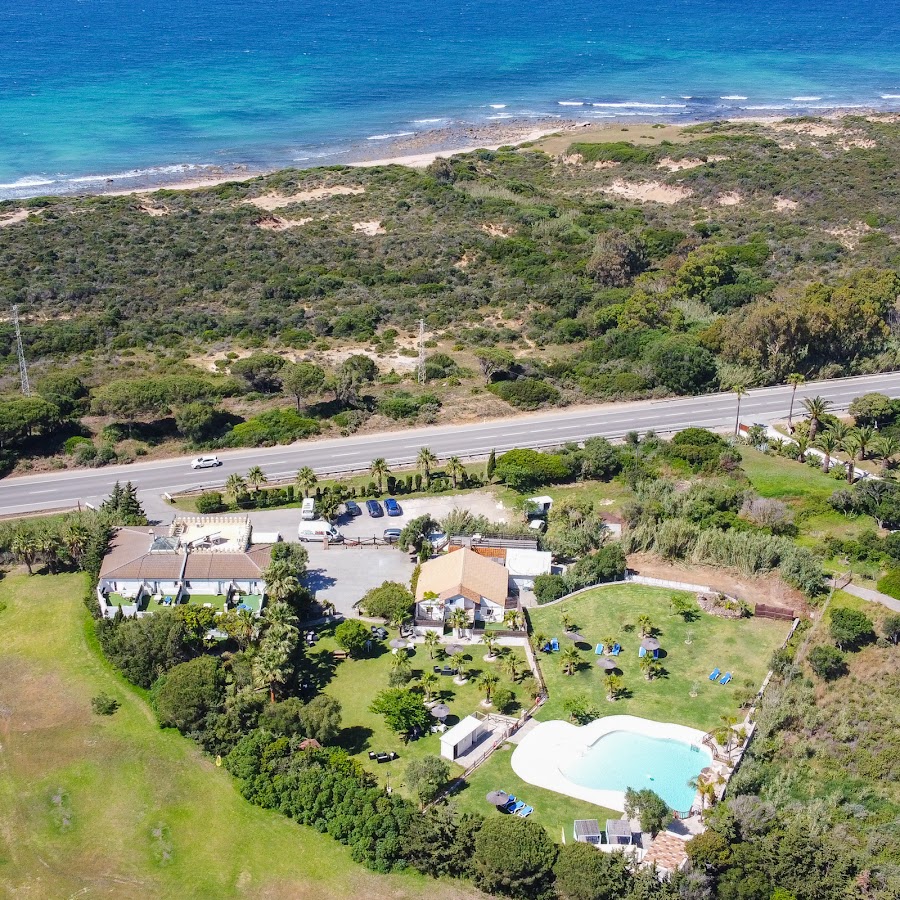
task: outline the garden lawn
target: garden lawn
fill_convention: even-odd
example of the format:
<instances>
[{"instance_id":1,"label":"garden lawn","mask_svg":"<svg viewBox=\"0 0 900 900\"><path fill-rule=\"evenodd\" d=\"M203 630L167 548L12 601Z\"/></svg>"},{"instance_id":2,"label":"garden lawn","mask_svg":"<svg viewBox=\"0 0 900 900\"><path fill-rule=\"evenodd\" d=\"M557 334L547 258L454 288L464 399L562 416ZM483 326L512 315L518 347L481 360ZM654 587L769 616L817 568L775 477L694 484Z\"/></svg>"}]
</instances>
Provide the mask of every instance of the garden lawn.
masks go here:
<instances>
[{"instance_id":1,"label":"garden lawn","mask_svg":"<svg viewBox=\"0 0 900 900\"><path fill-rule=\"evenodd\" d=\"M572 839L573 820L583 818L598 819L602 828L607 818L621 818L621 813L551 791L533 786L521 780L511 769L511 757L514 749L512 744L507 744L493 753L489 760L475 770L453 799L462 808L486 815L498 815L486 801L486 793L498 789L505 790L534 808L534 813L528 818L545 826L552 839L560 843L563 829L568 842Z\"/></svg>"},{"instance_id":2,"label":"garden lawn","mask_svg":"<svg viewBox=\"0 0 900 900\"><path fill-rule=\"evenodd\" d=\"M780 499L786 501L801 499L827 501L833 492L843 486L843 482L823 473L820 468L814 469L807 465L778 456L768 455L743 445L739 448L742 459L742 467L755 490L763 497Z\"/></svg>"},{"instance_id":3,"label":"garden lawn","mask_svg":"<svg viewBox=\"0 0 900 900\"><path fill-rule=\"evenodd\" d=\"M342 706L344 730L338 742L358 758L362 764L383 779L389 778L393 787L403 787L402 777L406 761L428 755L440 755L439 734L429 734L407 744L385 725L383 716L370 711L370 706L379 692L388 689L392 654L386 645L377 645L372 656L333 663L329 659L336 646L329 632L320 629L321 640L307 655L316 673L315 681L325 693L339 700ZM504 672L499 660L488 664L482 658L486 652L481 644L466 648L465 654L468 660L468 683L459 687L452 677L440 676L435 696L450 707L451 713L446 722L451 726L473 712L492 712L480 705L484 695L475 683L478 674L488 668L500 677L499 687L510 687L521 704L529 705L534 682L530 675L515 685ZM413 675L410 686L414 686L422 673L440 661L430 659L428 649L419 643L410 657ZM368 758L368 751L396 752L399 758L395 761L380 764ZM521 661L521 672L529 671L522 648L509 648ZM454 766L454 775L461 772L460 767Z\"/></svg>"},{"instance_id":4,"label":"garden lawn","mask_svg":"<svg viewBox=\"0 0 900 900\"><path fill-rule=\"evenodd\" d=\"M543 720L567 718L563 705L568 697L587 696L601 715L628 714L655 720L677 723L707 731L719 725L722 716L736 714L744 701L753 696L765 677L772 652L779 647L788 631L788 623L752 617L733 621L711 616L697 608L697 620L687 623L671 612L671 599L676 593L694 600L693 594L630 584L596 588L558 604L529 611L533 630L559 639L560 653L538 654L550 698L536 716ZM618 659L626 696L614 702L607 701L603 672L596 666L595 645L611 636L623 646ZM640 615L647 614L658 631L664 675L648 682L639 667L640 632L635 626ZM562 613L567 613L590 646L580 644L582 663L577 673L569 677L562 673L561 651L572 644L563 634ZM734 681L724 686L707 678L715 667L734 675Z\"/></svg>"},{"instance_id":5,"label":"garden lawn","mask_svg":"<svg viewBox=\"0 0 900 900\"><path fill-rule=\"evenodd\" d=\"M3 654L0 660L0 738L0 892L5 896L54 897L107 895L119 898L177 898L286 897L308 900L356 897L395 898L441 897L450 900L476 896L466 885L437 882L417 876L377 876L351 861L349 852L335 841L243 800L229 775L178 732L159 729L142 692L127 684L101 657L82 598L87 585L83 575L33 576L7 575L0 583L0 628L3 634ZM111 718L92 713L89 699L102 691L119 700L121 707Z\"/></svg>"}]
</instances>

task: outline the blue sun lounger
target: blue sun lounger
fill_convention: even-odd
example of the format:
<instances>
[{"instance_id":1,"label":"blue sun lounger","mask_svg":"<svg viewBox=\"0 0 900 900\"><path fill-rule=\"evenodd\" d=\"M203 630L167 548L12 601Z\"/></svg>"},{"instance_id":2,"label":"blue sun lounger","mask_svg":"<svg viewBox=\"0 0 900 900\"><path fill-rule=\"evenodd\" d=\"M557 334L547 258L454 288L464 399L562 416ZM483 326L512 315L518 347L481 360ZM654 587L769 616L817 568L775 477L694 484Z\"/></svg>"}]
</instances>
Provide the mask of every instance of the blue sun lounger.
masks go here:
<instances>
[{"instance_id":1,"label":"blue sun lounger","mask_svg":"<svg viewBox=\"0 0 900 900\"><path fill-rule=\"evenodd\" d=\"M559 651L559 643L557 638L553 638L551 641L551 649L554 653Z\"/></svg>"},{"instance_id":2,"label":"blue sun lounger","mask_svg":"<svg viewBox=\"0 0 900 900\"><path fill-rule=\"evenodd\" d=\"M622 649L619 643L617 641L610 652L610 655L615 657L619 655Z\"/></svg>"},{"instance_id":3,"label":"blue sun lounger","mask_svg":"<svg viewBox=\"0 0 900 900\"><path fill-rule=\"evenodd\" d=\"M595 653L597 655L603 655L604 653L604 644L600 643L596 644Z\"/></svg>"},{"instance_id":4,"label":"blue sun lounger","mask_svg":"<svg viewBox=\"0 0 900 900\"><path fill-rule=\"evenodd\" d=\"M720 677L721 671L719 668L715 668L709 675L709 681L715 681Z\"/></svg>"},{"instance_id":5,"label":"blue sun lounger","mask_svg":"<svg viewBox=\"0 0 900 900\"><path fill-rule=\"evenodd\" d=\"M718 682L722 685L727 685L731 681L733 677L730 672L724 675Z\"/></svg>"},{"instance_id":6,"label":"blue sun lounger","mask_svg":"<svg viewBox=\"0 0 900 900\"><path fill-rule=\"evenodd\" d=\"M533 807L527 805L516 814L522 818L526 818L534 811Z\"/></svg>"},{"instance_id":7,"label":"blue sun lounger","mask_svg":"<svg viewBox=\"0 0 900 900\"><path fill-rule=\"evenodd\" d=\"M516 815L520 813L520 811L524 809L527 805L522 801L517 801L511 808L505 807L510 815Z\"/></svg>"}]
</instances>

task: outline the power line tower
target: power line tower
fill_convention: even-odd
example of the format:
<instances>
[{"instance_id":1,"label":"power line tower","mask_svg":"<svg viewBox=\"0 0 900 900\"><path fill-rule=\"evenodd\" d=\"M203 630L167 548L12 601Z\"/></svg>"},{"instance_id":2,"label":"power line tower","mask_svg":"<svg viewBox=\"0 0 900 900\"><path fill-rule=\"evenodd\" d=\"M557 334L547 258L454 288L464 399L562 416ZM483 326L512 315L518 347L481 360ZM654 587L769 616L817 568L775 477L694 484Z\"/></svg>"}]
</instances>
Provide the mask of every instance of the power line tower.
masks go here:
<instances>
[{"instance_id":1,"label":"power line tower","mask_svg":"<svg viewBox=\"0 0 900 900\"><path fill-rule=\"evenodd\" d=\"M18 313L18 306L14 304L12 307L12 312L17 348L17 352L20 372L21 388L23 395L30 396L31 390L28 377Z\"/></svg>"},{"instance_id":2,"label":"power line tower","mask_svg":"<svg viewBox=\"0 0 900 900\"><path fill-rule=\"evenodd\" d=\"M420 319L419 326L418 351L418 362L417 379L419 384L424 384L426 380L425 367L425 326L424 319Z\"/></svg>"}]
</instances>

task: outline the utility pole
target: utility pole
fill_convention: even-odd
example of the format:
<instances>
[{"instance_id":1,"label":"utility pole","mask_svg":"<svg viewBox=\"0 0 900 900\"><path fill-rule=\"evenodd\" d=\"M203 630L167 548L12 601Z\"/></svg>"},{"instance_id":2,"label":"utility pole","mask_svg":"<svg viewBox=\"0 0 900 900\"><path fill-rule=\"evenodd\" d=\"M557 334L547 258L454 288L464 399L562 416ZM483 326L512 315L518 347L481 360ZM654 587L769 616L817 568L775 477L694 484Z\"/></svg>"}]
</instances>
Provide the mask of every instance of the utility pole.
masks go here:
<instances>
[{"instance_id":1,"label":"utility pole","mask_svg":"<svg viewBox=\"0 0 900 900\"><path fill-rule=\"evenodd\" d=\"M424 319L420 319L419 326L418 353L418 364L417 379L419 384L424 384L426 380L425 369L425 326Z\"/></svg>"},{"instance_id":2,"label":"utility pole","mask_svg":"<svg viewBox=\"0 0 900 900\"><path fill-rule=\"evenodd\" d=\"M30 396L31 392L28 376L25 358L20 325L18 315L18 307L15 303L12 307L12 312L17 348L17 352L20 372L21 388L23 395Z\"/></svg>"}]
</instances>

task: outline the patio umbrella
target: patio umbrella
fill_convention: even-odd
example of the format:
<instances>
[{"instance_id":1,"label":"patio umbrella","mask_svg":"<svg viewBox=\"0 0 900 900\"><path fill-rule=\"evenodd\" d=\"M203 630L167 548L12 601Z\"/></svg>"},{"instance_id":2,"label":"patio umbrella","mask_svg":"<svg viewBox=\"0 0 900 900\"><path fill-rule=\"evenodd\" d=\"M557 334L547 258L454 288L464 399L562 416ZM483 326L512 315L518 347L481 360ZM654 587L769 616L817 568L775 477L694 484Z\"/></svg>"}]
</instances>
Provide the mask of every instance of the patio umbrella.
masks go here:
<instances>
[{"instance_id":1,"label":"patio umbrella","mask_svg":"<svg viewBox=\"0 0 900 900\"><path fill-rule=\"evenodd\" d=\"M509 800L509 796L507 792L500 790L490 791L486 796L487 802L495 806L501 806L506 804Z\"/></svg>"},{"instance_id":2,"label":"patio umbrella","mask_svg":"<svg viewBox=\"0 0 900 900\"><path fill-rule=\"evenodd\" d=\"M644 637L641 642L641 646L648 651L654 651L660 649L660 644L659 640L650 636Z\"/></svg>"},{"instance_id":3,"label":"patio umbrella","mask_svg":"<svg viewBox=\"0 0 900 900\"><path fill-rule=\"evenodd\" d=\"M397 650L404 649L408 648L408 642L403 639L399 638L394 638L389 642L389 646L393 649Z\"/></svg>"},{"instance_id":4,"label":"patio umbrella","mask_svg":"<svg viewBox=\"0 0 900 900\"><path fill-rule=\"evenodd\" d=\"M584 636L577 632L573 631L571 632L565 632L565 636L569 639L576 643L581 642L586 642Z\"/></svg>"},{"instance_id":5,"label":"patio umbrella","mask_svg":"<svg viewBox=\"0 0 900 900\"><path fill-rule=\"evenodd\" d=\"M618 665L614 659L607 657L597 660L597 665L605 670L605 671L610 672L616 669Z\"/></svg>"},{"instance_id":6,"label":"patio umbrella","mask_svg":"<svg viewBox=\"0 0 900 900\"><path fill-rule=\"evenodd\" d=\"M448 656L452 656L462 652L463 648L459 645L453 644L449 644L443 649Z\"/></svg>"},{"instance_id":7,"label":"patio umbrella","mask_svg":"<svg viewBox=\"0 0 900 900\"><path fill-rule=\"evenodd\" d=\"M431 708L430 713L432 717L443 720L445 718L450 714L450 709L445 703L439 703Z\"/></svg>"}]
</instances>

